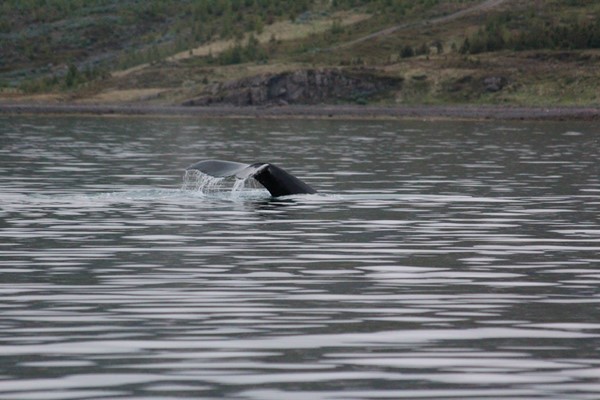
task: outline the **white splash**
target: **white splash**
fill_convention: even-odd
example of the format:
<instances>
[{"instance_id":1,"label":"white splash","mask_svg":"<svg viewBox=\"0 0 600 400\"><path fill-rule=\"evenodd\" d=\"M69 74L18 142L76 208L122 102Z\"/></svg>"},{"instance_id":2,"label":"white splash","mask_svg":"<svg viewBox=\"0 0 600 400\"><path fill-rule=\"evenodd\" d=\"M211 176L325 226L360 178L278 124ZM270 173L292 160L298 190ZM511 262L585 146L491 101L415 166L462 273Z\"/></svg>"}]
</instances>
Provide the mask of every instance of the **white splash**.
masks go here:
<instances>
[{"instance_id":1,"label":"white splash","mask_svg":"<svg viewBox=\"0 0 600 400\"><path fill-rule=\"evenodd\" d=\"M259 187L253 178L239 179L237 178L231 179L220 177L213 177L196 170L186 170L183 177L182 190L197 192L204 194L230 192L233 194L238 194L248 188L252 188L253 189Z\"/></svg>"},{"instance_id":2,"label":"white splash","mask_svg":"<svg viewBox=\"0 0 600 400\"><path fill-rule=\"evenodd\" d=\"M214 177L204 174L199 171L195 170L186 170L183 177L183 181L182 190L193 191L204 193L208 193L218 191L224 178L218 178Z\"/></svg>"},{"instance_id":3,"label":"white splash","mask_svg":"<svg viewBox=\"0 0 600 400\"><path fill-rule=\"evenodd\" d=\"M248 180L249 179L235 179L235 181L232 188L232 192L238 192L244 190L245 187Z\"/></svg>"}]
</instances>

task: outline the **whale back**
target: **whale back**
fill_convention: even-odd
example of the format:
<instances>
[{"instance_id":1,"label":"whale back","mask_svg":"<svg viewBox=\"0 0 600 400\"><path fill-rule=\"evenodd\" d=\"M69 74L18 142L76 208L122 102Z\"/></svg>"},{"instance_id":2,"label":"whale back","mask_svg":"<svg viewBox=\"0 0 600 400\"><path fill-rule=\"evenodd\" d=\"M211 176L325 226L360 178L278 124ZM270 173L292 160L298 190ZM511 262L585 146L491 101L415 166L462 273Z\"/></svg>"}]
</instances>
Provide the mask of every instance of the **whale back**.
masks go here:
<instances>
[{"instance_id":1,"label":"whale back","mask_svg":"<svg viewBox=\"0 0 600 400\"><path fill-rule=\"evenodd\" d=\"M296 194L313 194L317 191L299 179L273 164L262 164L252 176L259 182L275 197L280 196Z\"/></svg>"}]
</instances>

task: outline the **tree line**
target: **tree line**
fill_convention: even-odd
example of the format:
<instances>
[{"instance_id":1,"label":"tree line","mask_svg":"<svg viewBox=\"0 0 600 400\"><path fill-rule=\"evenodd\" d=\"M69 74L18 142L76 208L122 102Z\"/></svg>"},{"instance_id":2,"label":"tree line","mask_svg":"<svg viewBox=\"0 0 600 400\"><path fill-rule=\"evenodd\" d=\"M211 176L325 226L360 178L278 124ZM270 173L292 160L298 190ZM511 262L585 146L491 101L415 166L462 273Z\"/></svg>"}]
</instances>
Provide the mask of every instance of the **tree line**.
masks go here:
<instances>
[{"instance_id":1,"label":"tree line","mask_svg":"<svg viewBox=\"0 0 600 400\"><path fill-rule=\"evenodd\" d=\"M545 21L538 19L532 19L517 29L511 27L509 23L511 19L510 16L490 21L475 33L466 37L458 52L464 54L474 54L506 50L520 51L529 50L567 50L596 49L600 48L600 18L571 21Z\"/></svg>"}]
</instances>

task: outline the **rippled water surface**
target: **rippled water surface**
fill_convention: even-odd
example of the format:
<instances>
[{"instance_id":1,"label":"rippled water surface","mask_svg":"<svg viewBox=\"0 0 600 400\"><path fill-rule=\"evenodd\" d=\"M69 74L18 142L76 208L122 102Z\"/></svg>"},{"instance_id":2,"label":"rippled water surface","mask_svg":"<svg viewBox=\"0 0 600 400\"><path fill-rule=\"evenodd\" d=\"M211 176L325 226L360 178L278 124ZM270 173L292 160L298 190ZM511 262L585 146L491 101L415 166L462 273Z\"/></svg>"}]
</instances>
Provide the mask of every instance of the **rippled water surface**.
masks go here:
<instances>
[{"instance_id":1,"label":"rippled water surface","mask_svg":"<svg viewBox=\"0 0 600 400\"><path fill-rule=\"evenodd\" d=\"M600 131L595 124L569 123L287 121L61 117L1 117L0 126L0 399L224 399L600 399L600 180L599 175ZM248 162L269 161L282 166L319 190L319 194L274 199L258 187L202 191L183 182L183 169L191 163L209 158Z\"/></svg>"}]
</instances>

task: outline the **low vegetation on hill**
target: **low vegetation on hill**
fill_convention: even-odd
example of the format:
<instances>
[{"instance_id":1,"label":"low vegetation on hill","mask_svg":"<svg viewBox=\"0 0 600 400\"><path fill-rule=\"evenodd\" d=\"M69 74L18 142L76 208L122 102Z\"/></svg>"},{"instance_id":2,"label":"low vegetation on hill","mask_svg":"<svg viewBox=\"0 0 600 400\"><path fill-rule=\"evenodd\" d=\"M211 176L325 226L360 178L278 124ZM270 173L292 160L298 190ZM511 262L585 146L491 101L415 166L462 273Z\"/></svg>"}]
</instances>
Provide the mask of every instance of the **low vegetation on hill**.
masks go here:
<instances>
[{"instance_id":1,"label":"low vegetation on hill","mask_svg":"<svg viewBox=\"0 0 600 400\"><path fill-rule=\"evenodd\" d=\"M4 0L0 5L0 97L7 101L29 100L95 102L143 102L167 104L195 104L191 99L202 99L207 105L234 97L238 103L253 104L252 82L261 82L262 95L254 99L268 99L268 104L281 104L294 101L349 102L384 104L417 104L476 103L534 105L596 105L600 103L600 72L596 67L600 57L600 3L583 0L552 0L528 2L509 0L217 0ZM290 82L289 76L309 76L324 77L308 82L312 95L288 92L304 84L295 81L288 87L275 82ZM356 89L333 90L330 86L341 81L356 84ZM395 82L390 87L364 91L374 82ZM278 93L269 92L266 87L277 87ZM298 70L314 72L293 75Z\"/></svg>"}]
</instances>

